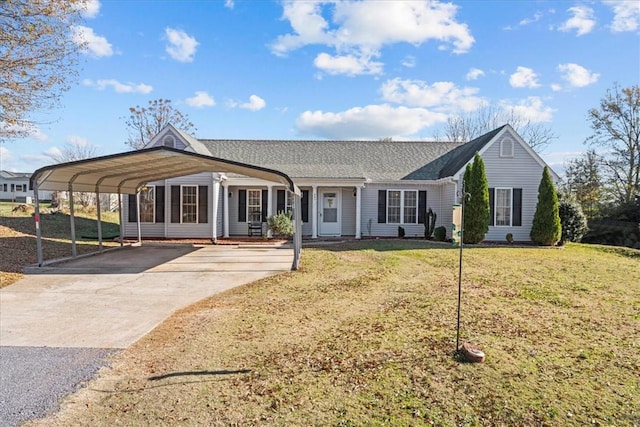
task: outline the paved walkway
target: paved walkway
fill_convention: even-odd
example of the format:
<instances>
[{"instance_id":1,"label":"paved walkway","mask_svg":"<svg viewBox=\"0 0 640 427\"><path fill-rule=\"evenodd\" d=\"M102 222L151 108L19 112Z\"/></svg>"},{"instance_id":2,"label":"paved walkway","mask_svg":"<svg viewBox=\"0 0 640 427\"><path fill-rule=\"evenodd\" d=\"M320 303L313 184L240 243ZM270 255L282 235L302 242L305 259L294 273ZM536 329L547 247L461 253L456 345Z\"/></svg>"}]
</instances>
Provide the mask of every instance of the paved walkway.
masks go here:
<instances>
[{"instance_id":1,"label":"paved walkway","mask_svg":"<svg viewBox=\"0 0 640 427\"><path fill-rule=\"evenodd\" d=\"M247 248L232 246L145 245L141 247L131 247L40 269L41 274L30 274L14 284L0 290L0 346L111 348L126 348L160 323L176 310L219 292L277 273L290 270L293 257L292 249L268 247Z\"/></svg>"}]
</instances>

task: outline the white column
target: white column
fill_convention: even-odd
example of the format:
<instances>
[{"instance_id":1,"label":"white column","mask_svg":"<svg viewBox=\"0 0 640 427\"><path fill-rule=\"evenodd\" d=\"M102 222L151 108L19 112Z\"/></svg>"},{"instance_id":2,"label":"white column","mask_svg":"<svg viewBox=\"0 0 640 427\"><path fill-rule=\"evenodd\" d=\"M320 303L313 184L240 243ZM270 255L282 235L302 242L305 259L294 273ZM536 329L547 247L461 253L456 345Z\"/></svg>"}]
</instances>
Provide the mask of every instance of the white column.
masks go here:
<instances>
[{"instance_id":1,"label":"white column","mask_svg":"<svg viewBox=\"0 0 640 427\"><path fill-rule=\"evenodd\" d=\"M213 177L212 182L212 210L213 208L212 215L212 240L215 242L217 239L217 222L218 216L219 198L219 194L220 184L218 178Z\"/></svg>"},{"instance_id":2,"label":"white column","mask_svg":"<svg viewBox=\"0 0 640 427\"><path fill-rule=\"evenodd\" d=\"M357 187L356 188L356 223L355 238L360 240L361 236L361 187L359 186Z\"/></svg>"},{"instance_id":3,"label":"white column","mask_svg":"<svg viewBox=\"0 0 640 427\"><path fill-rule=\"evenodd\" d=\"M223 182L222 187L224 192L223 197L224 202L223 205L224 210L223 215L223 238L229 238L229 201L230 203L229 196L229 188L228 184L224 183Z\"/></svg>"},{"instance_id":4,"label":"white column","mask_svg":"<svg viewBox=\"0 0 640 427\"><path fill-rule=\"evenodd\" d=\"M313 184L312 189L312 215L311 213L312 219L312 238L318 238L318 211L317 200L318 196L317 191L317 186Z\"/></svg>"},{"instance_id":5,"label":"white column","mask_svg":"<svg viewBox=\"0 0 640 427\"><path fill-rule=\"evenodd\" d=\"M273 185L269 184L268 187L267 208L267 218L271 217L273 214ZM267 238L271 238L272 236L272 231L268 229L268 225L267 228Z\"/></svg>"}]
</instances>

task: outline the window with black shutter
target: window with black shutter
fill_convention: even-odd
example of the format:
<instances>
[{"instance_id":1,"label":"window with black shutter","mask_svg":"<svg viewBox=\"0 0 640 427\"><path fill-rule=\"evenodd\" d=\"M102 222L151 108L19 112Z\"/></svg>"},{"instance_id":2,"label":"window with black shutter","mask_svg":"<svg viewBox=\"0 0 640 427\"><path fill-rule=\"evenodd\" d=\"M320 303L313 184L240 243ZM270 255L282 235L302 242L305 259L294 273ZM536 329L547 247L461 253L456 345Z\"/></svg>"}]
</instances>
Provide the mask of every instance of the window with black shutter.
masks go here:
<instances>
[{"instance_id":1,"label":"window with black shutter","mask_svg":"<svg viewBox=\"0 0 640 427\"><path fill-rule=\"evenodd\" d=\"M378 193L378 223L386 223L386 205L387 201L386 190L379 190Z\"/></svg>"},{"instance_id":2,"label":"window with black shutter","mask_svg":"<svg viewBox=\"0 0 640 427\"><path fill-rule=\"evenodd\" d=\"M301 213L302 221L305 222L309 222L309 190L302 190L301 192L302 196L301 201L302 206L301 209Z\"/></svg>"}]
</instances>

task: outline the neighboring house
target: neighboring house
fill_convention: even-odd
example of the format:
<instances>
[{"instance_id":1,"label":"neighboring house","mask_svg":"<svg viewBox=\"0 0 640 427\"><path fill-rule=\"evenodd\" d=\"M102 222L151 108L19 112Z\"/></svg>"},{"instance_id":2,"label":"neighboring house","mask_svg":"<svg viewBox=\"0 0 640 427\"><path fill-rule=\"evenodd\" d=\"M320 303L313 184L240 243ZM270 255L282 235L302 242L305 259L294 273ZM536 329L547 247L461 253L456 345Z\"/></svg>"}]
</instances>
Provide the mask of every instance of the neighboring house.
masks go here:
<instances>
[{"instance_id":1,"label":"neighboring house","mask_svg":"<svg viewBox=\"0 0 640 427\"><path fill-rule=\"evenodd\" d=\"M451 236L453 205L459 202L459 189L466 166L478 151L484 160L491 196L491 221L486 240L504 241L507 233L512 233L515 241L530 241L529 234L537 202L538 188L545 163L508 124L466 143L411 141L316 141L294 140L230 140L196 139L168 125L146 147L167 146L209 156L268 168L286 173L302 191L302 235L311 238L335 236L366 237L397 237L399 225L404 228L406 237L424 236L424 212L430 207L437 215L436 226L445 226ZM292 196L278 184L244 176L213 173L204 173L149 183L139 194L141 233L143 237L176 238L218 238L253 234L251 223L266 233L266 217L291 209ZM129 196L123 207L125 236L137 236L137 196ZM555 181L560 178L552 171Z\"/></svg>"},{"instance_id":2,"label":"neighboring house","mask_svg":"<svg viewBox=\"0 0 640 427\"><path fill-rule=\"evenodd\" d=\"M32 174L30 173L19 173L0 170L0 201L31 202L33 198L34 194L29 188L29 181ZM41 200L51 200L51 191L40 191L39 196Z\"/></svg>"}]
</instances>

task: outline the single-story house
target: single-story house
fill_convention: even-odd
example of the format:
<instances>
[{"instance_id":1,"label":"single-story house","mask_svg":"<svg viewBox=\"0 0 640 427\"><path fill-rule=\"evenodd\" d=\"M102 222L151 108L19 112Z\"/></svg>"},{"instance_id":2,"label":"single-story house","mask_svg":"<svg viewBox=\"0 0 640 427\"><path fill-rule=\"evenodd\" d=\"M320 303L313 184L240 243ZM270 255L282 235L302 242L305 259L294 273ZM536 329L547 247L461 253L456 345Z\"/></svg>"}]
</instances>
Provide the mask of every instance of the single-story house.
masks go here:
<instances>
[{"instance_id":1,"label":"single-story house","mask_svg":"<svg viewBox=\"0 0 640 427\"><path fill-rule=\"evenodd\" d=\"M283 172L301 189L302 235L307 238L330 237L389 237L398 235L398 227L403 227L406 237L424 236L425 211L430 208L437 214L436 226L444 226L451 236L453 206L460 201L459 191L466 165L472 162L476 152L483 157L490 190L491 218L486 240L504 241L507 233L511 233L515 241L528 241L537 202L538 188L545 162L518 134L510 125L505 125L466 143L374 140L369 141L255 140L197 139L169 125L150 141L146 148L162 146ZM266 227L266 217L291 208L293 198L285 186L257 178L229 173L207 172L147 183L137 196L130 194L123 204L124 234L128 237L137 236L139 217L142 238L209 238L213 239L269 233ZM555 181L560 178L552 171Z\"/></svg>"},{"instance_id":2,"label":"single-story house","mask_svg":"<svg viewBox=\"0 0 640 427\"><path fill-rule=\"evenodd\" d=\"M31 202L33 194L29 187L30 178L32 174L31 173L9 172L11 171L0 170L0 201L12 201L24 203L25 202ZM39 196L41 200L51 200L52 195L50 191L39 191Z\"/></svg>"}]
</instances>

